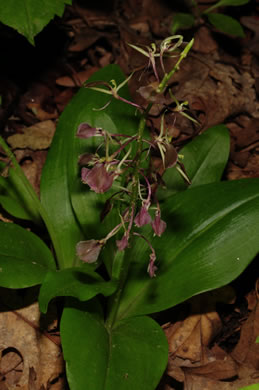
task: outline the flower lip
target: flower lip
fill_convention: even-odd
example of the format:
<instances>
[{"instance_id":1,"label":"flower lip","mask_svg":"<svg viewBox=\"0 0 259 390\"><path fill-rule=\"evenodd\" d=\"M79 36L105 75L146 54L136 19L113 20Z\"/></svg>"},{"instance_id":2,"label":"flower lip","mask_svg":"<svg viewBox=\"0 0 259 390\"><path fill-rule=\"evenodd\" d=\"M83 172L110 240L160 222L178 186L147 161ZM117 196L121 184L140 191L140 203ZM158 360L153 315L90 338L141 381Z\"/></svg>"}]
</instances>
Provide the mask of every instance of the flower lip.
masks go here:
<instances>
[{"instance_id":1,"label":"flower lip","mask_svg":"<svg viewBox=\"0 0 259 390\"><path fill-rule=\"evenodd\" d=\"M84 138L85 139L90 138L94 136L100 136L102 135L102 131L101 128L95 128L91 126L87 123L81 123L78 128L77 131L76 136L80 138Z\"/></svg>"},{"instance_id":2,"label":"flower lip","mask_svg":"<svg viewBox=\"0 0 259 390\"><path fill-rule=\"evenodd\" d=\"M109 174L106 169L104 164L98 163L91 169L90 169L83 167L81 171L81 178L83 182L83 183L88 184L93 191L97 193L103 193L109 190L113 183L114 178L114 174Z\"/></svg>"},{"instance_id":3,"label":"flower lip","mask_svg":"<svg viewBox=\"0 0 259 390\"><path fill-rule=\"evenodd\" d=\"M78 242L76 246L76 252L78 257L83 261L87 263L93 263L97 261L98 257L103 245L103 243L98 240L90 239L92 240L82 241Z\"/></svg>"},{"instance_id":4,"label":"flower lip","mask_svg":"<svg viewBox=\"0 0 259 390\"><path fill-rule=\"evenodd\" d=\"M155 235L157 235L159 237L163 234L165 230L167 225L165 221L161 220L161 215L160 211L157 211L154 219L151 223L151 225L154 231Z\"/></svg>"},{"instance_id":5,"label":"flower lip","mask_svg":"<svg viewBox=\"0 0 259 390\"><path fill-rule=\"evenodd\" d=\"M135 224L137 227L141 227L151 222L151 216L149 215L147 206L143 205L140 210L136 216L134 220Z\"/></svg>"}]
</instances>

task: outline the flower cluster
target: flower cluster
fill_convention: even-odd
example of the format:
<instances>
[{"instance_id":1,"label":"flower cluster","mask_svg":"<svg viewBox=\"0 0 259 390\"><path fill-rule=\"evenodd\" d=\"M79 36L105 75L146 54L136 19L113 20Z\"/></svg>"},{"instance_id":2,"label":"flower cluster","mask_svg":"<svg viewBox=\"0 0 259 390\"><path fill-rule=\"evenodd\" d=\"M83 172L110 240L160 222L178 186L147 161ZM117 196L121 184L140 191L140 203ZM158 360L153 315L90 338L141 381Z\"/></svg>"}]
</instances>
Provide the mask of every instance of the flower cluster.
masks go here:
<instances>
[{"instance_id":1,"label":"flower cluster","mask_svg":"<svg viewBox=\"0 0 259 390\"><path fill-rule=\"evenodd\" d=\"M123 134L112 134L101 128L96 128L87 123L80 124L77 131L77 137L86 139L94 137L102 137L95 154L86 153L79 157L79 163L82 167L81 172L81 179L83 183L88 185L92 191L101 194L111 190L113 201L118 197L119 204L125 204L125 208L120 215L121 222L110 231L107 236L100 240L93 239L79 242L77 246L77 254L81 260L92 264L97 260L101 250L108 240L119 233L121 237L115 241L119 251L124 251L130 244L131 236L137 236L145 240L151 251L148 268L149 277L154 277L157 269L155 264L156 258L156 253L149 240L137 230L142 227L149 224L152 228L155 235L160 237L166 229L166 222L161 219L161 212L159 203L156 197L157 184L162 181L160 170L152 173L152 169L144 169L143 158L144 149L142 145L146 142L148 152L146 156L150 154L158 155L162 165L162 171L171 167L175 166L183 177L188 183L188 179L182 163L178 159L178 154L171 142L164 125L164 117L166 112L177 112L195 122L185 111L187 102L179 103L169 88L170 99L176 106L172 109L165 96L169 80L178 69L181 61L187 54L193 43L192 39L181 52L179 47L183 44L181 36L177 35L166 39L161 43L158 51L154 43L150 47L129 45L147 57L155 77L155 82L142 87L138 91L146 101L147 104L143 107L120 96L118 92L131 78L132 74L118 86L113 79L110 83L104 82L90 82L85 87L110 95L114 98L131 105L141 112L141 118L138 133L134 136L127 136ZM153 105L163 107L159 134L154 133L151 141L143 139L143 130ZM166 72L163 60L164 56L174 57L178 56L175 66L168 74ZM161 80L156 63L156 58L160 59L160 67L164 75ZM109 213L109 209L103 212L103 218ZM136 142L136 149L131 147L132 142ZM132 158L131 150L137 150ZM103 109L111 102L108 102Z\"/></svg>"},{"instance_id":2,"label":"flower cluster","mask_svg":"<svg viewBox=\"0 0 259 390\"><path fill-rule=\"evenodd\" d=\"M77 254L81 260L89 263L93 263L97 260L102 248L108 240L123 229L124 233L120 239L116 240L118 250L123 251L128 247L131 235L137 235L145 239L151 249L150 262L147 270L152 278L155 274L156 268L154 264L156 257L154 249L148 240L136 232L136 228L140 228L145 225L150 224L155 234L160 237L166 229L166 224L161 218L161 211L158 201L154 206L152 203L154 196L148 176L149 174L140 167L136 166L136 160L129 158L131 148L130 144L137 140L137 136L123 136L124 141L119 140L119 134L109 134L106 130L99 128L95 128L86 123L82 123L78 128L77 133L77 137L88 139L94 137L101 137L102 142L100 143L95 154L85 153L79 157L79 164L82 166L81 171L81 179L83 183L88 185L93 192L100 193L104 193L111 189L114 183L119 189L120 200L123 194L127 199L128 204L121 217L121 221L103 240L90 240L79 242L77 246ZM167 153L166 148L169 148L169 142L167 138L161 136L154 139L152 147L160 151L162 158L166 159ZM115 182L127 171L127 187L123 186ZM110 143L117 142L118 146L117 150L110 154ZM137 196L134 199L134 205L131 202L133 194L133 182L136 182L136 191ZM105 156L98 154L105 148ZM150 141L146 141L148 144L150 149ZM176 155L175 162L177 161L177 153ZM138 208L134 207L138 204ZM152 213L154 216L152 220Z\"/></svg>"}]
</instances>

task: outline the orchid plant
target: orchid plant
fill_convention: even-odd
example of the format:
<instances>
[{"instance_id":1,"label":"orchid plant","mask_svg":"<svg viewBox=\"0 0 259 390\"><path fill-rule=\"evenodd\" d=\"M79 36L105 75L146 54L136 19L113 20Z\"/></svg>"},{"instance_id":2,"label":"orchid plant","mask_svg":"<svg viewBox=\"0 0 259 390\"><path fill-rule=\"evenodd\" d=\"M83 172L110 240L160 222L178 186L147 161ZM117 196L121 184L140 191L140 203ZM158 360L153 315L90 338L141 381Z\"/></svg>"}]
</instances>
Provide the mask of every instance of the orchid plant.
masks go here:
<instances>
[{"instance_id":1,"label":"orchid plant","mask_svg":"<svg viewBox=\"0 0 259 390\"><path fill-rule=\"evenodd\" d=\"M153 130L152 139L145 139L143 135L149 112L153 104L159 103L168 86L168 82L179 68L180 63L186 56L193 43L192 39L181 52L176 54L176 50L183 45L183 37L177 34L162 41L158 53L155 43L145 48L130 44L130 46L148 58L149 62L148 66L152 68L155 78L155 82L141 88L140 94L146 97L147 106L143 107L120 96L119 91L131 78L132 74L118 86L114 80L109 83L95 82L87 83L85 87L111 96L138 109L140 113L140 120L137 134L132 136L124 134L113 134L101 128L95 128L86 123L81 123L78 128L76 136L85 139L93 137L100 137L101 141L94 154L85 153L80 156L79 164L88 166L81 169L81 180L97 193L107 192L112 186L118 189L112 194L109 206L111 208L117 200L119 208L120 223L116 226L102 239L82 241L77 244L77 253L80 259L86 262L91 263L96 261L102 248L107 242L111 238L122 230L122 237L116 241L117 249L122 251L129 247L131 236L136 236L145 240L150 250L148 270L150 277L154 277L157 268L155 264L156 254L151 242L142 234L136 231L135 227L140 228L150 223L155 235L160 237L166 229L166 222L161 219L161 212L159 201L156 196L156 188L155 184L162 181L158 172L150 172L150 166L144 164L151 153L159 153L164 170L176 166L182 176L190 183L188 177L179 164L177 151L172 144L172 137L168 136L167 130L164 123L164 112L162 115L159 135ZM169 89L170 96L176 104L174 108L167 107L172 113L176 111L197 123L197 121L188 115L183 108L186 102L180 104ZM170 73L165 71L164 56L178 56L176 63ZM163 76L161 80L158 74L156 60L159 56ZM116 147L114 152L110 152L112 146ZM131 159L132 150L136 151ZM155 214L153 219L149 213ZM107 103L102 109L107 108ZM101 151L105 155L100 155ZM102 85L107 88L100 87Z\"/></svg>"},{"instance_id":2,"label":"orchid plant","mask_svg":"<svg viewBox=\"0 0 259 390\"><path fill-rule=\"evenodd\" d=\"M178 102L170 87L174 74L194 42L184 44L181 36L174 36L164 40L158 48L154 44L149 47L132 46L146 56L155 81L140 87L139 92L145 100L143 106L132 101L127 86L130 78L125 78L118 66L110 65L97 72L72 100L61 116L42 174L40 199L38 198L6 143L0 137L0 143L6 156L0 179L0 202L3 208L19 220L29 220L43 232L47 230L49 246L39 237L15 223L0 222L0 286L15 289L40 286L38 300L41 313L47 313L49 302L57 297L64 297L60 328L67 378L71 390L87 388L98 390L155 389L166 368L168 357L168 344L162 328L150 315L172 307L199 293L223 286L238 276L253 259L259 248L257 236L259 221L259 179L254 179L225 182L220 182L229 154L229 136L225 125L215 126L196 137L179 151L175 146L167 126L167 115L177 123L180 114L199 126L188 110L187 102ZM160 125L157 129L152 121L154 107L159 109ZM175 65L167 72L166 56L174 57Z\"/></svg>"}]
</instances>

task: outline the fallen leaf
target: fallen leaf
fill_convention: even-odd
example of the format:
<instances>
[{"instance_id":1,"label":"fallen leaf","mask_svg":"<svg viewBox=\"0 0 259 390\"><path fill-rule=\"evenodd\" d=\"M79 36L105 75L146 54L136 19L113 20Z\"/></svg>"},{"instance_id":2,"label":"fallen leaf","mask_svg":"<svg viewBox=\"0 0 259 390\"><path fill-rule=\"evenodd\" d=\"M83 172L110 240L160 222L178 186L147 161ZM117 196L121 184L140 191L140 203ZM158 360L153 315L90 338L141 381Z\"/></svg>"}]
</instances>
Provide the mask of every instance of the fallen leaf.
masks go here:
<instances>
[{"instance_id":1,"label":"fallen leaf","mask_svg":"<svg viewBox=\"0 0 259 390\"><path fill-rule=\"evenodd\" d=\"M100 68L92 66L94 67L91 67L86 70L73 74L74 75L60 77L56 80L56 84L61 86L68 87L78 87L83 85L83 83L87 81L93 73L95 73Z\"/></svg>"},{"instance_id":2,"label":"fallen leaf","mask_svg":"<svg viewBox=\"0 0 259 390\"><path fill-rule=\"evenodd\" d=\"M42 385L46 388L53 379L59 377L64 371L62 354L59 346L57 345L39 331L40 327L40 319L41 315L37 303L33 303L27 307L14 311L6 311L0 313L0 341L2 358L1 363L1 373L5 372L5 381L8 385L8 390L20 389L25 390L31 390L28 384L32 383L32 367L36 375L37 380L33 380L35 385L35 389L39 389ZM59 382L59 390L63 389L64 383Z\"/></svg>"},{"instance_id":3,"label":"fallen leaf","mask_svg":"<svg viewBox=\"0 0 259 390\"><path fill-rule=\"evenodd\" d=\"M211 29L205 26L201 26L195 34L194 41L194 43L192 49L200 53L206 54L211 53L217 50L218 48L218 44L212 36Z\"/></svg>"},{"instance_id":4,"label":"fallen leaf","mask_svg":"<svg viewBox=\"0 0 259 390\"><path fill-rule=\"evenodd\" d=\"M57 110L55 110L52 112L48 112L43 109L41 103L34 102L30 102L28 103L27 104L27 108L31 110L35 116L35 117L41 121L46 121L50 119L56 119L58 118L58 114Z\"/></svg>"},{"instance_id":5,"label":"fallen leaf","mask_svg":"<svg viewBox=\"0 0 259 390\"><path fill-rule=\"evenodd\" d=\"M50 146L55 130L55 125L53 121L47 120L23 129L23 134L16 134L8 137L7 140L13 149L19 148L20 149L28 148L34 150L39 150L46 149Z\"/></svg>"},{"instance_id":6,"label":"fallen leaf","mask_svg":"<svg viewBox=\"0 0 259 390\"><path fill-rule=\"evenodd\" d=\"M252 311L244 325L242 327L241 331L240 340L231 354L234 359L241 364L244 364L254 368L255 370L259 370L259 345L256 341L256 339L259 334L259 301L257 304L253 311Z\"/></svg>"}]
</instances>

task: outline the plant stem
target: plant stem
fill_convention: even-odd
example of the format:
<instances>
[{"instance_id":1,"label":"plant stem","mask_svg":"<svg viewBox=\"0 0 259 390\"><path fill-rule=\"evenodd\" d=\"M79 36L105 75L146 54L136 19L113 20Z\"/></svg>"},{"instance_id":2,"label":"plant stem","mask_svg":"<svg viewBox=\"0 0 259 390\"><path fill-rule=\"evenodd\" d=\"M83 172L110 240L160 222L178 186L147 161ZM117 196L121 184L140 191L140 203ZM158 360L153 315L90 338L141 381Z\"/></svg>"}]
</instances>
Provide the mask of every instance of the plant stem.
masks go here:
<instances>
[{"instance_id":1,"label":"plant stem","mask_svg":"<svg viewBox=\"0 0 259 390\"><path fill-rule=\"evenodd\" d=\"M119 307L120 301L121 296L124 289L128 274L131 258L129 254L129 250L126 249L124 252L117 251L114 259L113 266L112 274L113 278L119 280L118 290L110 297L109 305L110 309L106 322L107 329L111 329L115 322ZM139 170L139 166L141 161L141 157L143 144L143 135L146 123L146 117L152 105L149 105L144 115L142 115L139 123L137 141L137 149L135 159L135 164L133 174L133 186L131 200L131 212L134 213L135 209L135 205L137 200L138 194ZM130 219L133 221L133 214Z\"/></svg>"},{"instance_id":2,"label":"plant stem","mask_svg":"<svg viewBox=\"0 0 259 390\"><path fill-rule=\"evenodd\" d=\"M59 259L59 253L61 253L59 242L55 239L56 235L54 227L45 209L41 203L38 197L31 184L25 175L22 169L16 159L14 155L2 137L0 135L0 145L3 149L6 154L13 164L13 168L23 184L24 188L27 192L28 197L33 204L34 204L46 226L55 250L56 257Z\"/></svg>"},{"instance_id":3,"label":"plant stem","mask_svg":"<svg viewBox=\"0 0 259 390\"><path fill-rule=\"evenodd\" d=\"M121 296L124 289L125 284L127 277L130 264L130 257L127 252L128 252L127 248L125 251L117 251L114 259L113 272L113 276L115 279L119 279L118 289L110 298L108 306L110 310L106 322L106 326L108 330L111 330L115 322L119 307ZM115 277L116 273L118 276L117 278Z\"/></svg>"},{"instance_id":4,"label":"plant stem","mask_svg":"<svg viewBox=\"0 0 259 390\"><path fill-rule=\"evenodd\" d=\"M219 7L221 2L222 1L218 1L218 2L214 4L208 8L204 11L203 10L203 14L207 14L211 12L213 10Z\"/></svg>"},{"instance_id":5,"label":"plant stem","mask_svg":"<svg viewBox=\"0 0 259 390\"><path fill-rule=\"evenodd\" d=\"M186 46L180 55L180 57L176 64L170 72L165 74L162 80L157 89L157 93L162 93L168 85L168 82L175 72L179 70L179 66L181 62L187 55L193 44L194 40L193 38Z\"/></svg>"}]
</instances>

